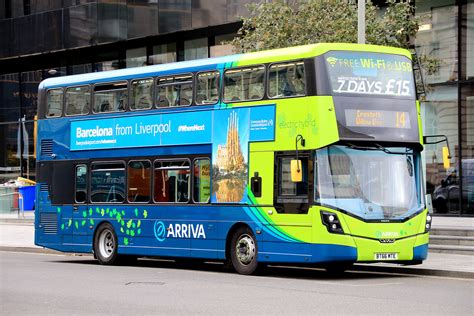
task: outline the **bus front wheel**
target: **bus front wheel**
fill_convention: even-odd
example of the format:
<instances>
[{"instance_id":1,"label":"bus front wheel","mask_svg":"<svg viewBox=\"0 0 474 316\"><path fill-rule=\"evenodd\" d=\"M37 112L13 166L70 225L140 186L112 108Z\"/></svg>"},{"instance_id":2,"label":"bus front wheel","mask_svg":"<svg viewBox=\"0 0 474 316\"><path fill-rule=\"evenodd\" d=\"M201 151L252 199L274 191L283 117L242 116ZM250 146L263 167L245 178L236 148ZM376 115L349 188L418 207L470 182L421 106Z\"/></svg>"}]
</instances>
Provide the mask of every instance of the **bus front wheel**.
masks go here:
<instances>
[{"instance_id":1,"label":"bus front wheel","mask_svg":"<svg viewBox=\"0 0 474 316\"><path fill-rule=\"evenodd\" d=\"M112 265L116 262L118 257L117 252L118 245L117 236L111 224L105 223L100 226L97 231L95 235L94 242L94 253L96 257L100 264L108 265Z\"/></svg>"},{"instance_id":2,"label":"bus front wheel","mask_svg":"<svg viewBox=\"0 0 474 316\"><path fill-rule=\"evenodd\" d=\"M257 257L257 253L258 249L256 240L251 230L247 227L240 227L234 234L232 238L230 252L232 265L237 272L241 274L247 275L251 274L255 272L258 266Z\"/></svg>"}]
</instances>

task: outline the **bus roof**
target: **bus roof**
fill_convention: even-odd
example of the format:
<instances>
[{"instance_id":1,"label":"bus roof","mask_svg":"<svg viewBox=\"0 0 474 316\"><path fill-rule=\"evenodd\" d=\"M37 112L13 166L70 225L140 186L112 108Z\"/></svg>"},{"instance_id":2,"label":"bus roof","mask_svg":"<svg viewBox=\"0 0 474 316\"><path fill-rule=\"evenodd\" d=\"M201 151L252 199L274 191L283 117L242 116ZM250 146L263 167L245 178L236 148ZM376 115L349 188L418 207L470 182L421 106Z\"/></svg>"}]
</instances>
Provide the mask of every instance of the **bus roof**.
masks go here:
<instances>
[{"instance_id":1,"label":"bus roof","mask_svg":"<svg viewBox=\"0 0 474 316\"><path fill-rule=\"evenodd\" d=\"M241 54L212 58L201 59L156 65L114 70L51 78L42 81L39 86L39 89L45 89L57 87L114 81L138 78L143 78L148 76L165 75L176 73L209 70L226 67L234 67L281 61L313 57L320 55L332 50L363 51L402 55L411 58L410 53L405 49L390 47L373 45L340 43L319 43L309 45L299 46L270 50Z\"/></svg>"}]
</instances>

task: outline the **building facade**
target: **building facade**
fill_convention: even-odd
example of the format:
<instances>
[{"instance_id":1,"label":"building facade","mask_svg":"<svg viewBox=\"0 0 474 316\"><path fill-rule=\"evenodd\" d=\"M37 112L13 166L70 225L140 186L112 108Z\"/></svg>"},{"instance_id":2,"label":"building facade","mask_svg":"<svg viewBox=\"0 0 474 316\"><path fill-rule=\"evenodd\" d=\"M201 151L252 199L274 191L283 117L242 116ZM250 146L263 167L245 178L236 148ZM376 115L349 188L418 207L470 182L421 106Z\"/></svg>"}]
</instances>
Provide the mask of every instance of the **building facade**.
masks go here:
<instances>
[{"instance_id":1,"label":"building facade","mask_svg":"<svg viewBox=\"0 0 474 316\"><path fill-rule=\"evenodd\" d=\"M0 0L0 183L19 176L35 179L34 119L37 105L37 87L41 80L52 77L226 55L233 51L225 42L233 38L240 26L239 16L249 14L245 6L251 0ZM441 159L441 145L427 145L424 151L426 192L431 193L437 213L460 216L474 216L474 0L417 0L415 14L421 16L423 22L415 42L418 54L426 53L437 57L441 64L433 74L424 74L426 95L422 103L423 128L426 135L442 134L448 136L452 156L450 169L444 169Z\"/></svg>"}]
</instances>

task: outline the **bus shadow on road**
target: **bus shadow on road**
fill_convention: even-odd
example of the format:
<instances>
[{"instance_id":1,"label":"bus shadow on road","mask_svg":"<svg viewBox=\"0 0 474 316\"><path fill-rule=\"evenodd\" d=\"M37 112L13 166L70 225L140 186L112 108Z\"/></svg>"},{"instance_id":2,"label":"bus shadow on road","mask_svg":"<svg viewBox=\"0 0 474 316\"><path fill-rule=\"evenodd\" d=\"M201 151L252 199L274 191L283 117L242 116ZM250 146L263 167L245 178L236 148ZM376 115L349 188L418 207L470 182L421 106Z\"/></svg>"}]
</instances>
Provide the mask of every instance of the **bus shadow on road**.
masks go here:
<instances>
[{"instance_id":1,"label":"bus shadow on road","mask_svg":"<svg viewBox=\"0 0 474 316\"><path fill-rule=\"evenodd\" d=\"M365 279L379 279L407 277L417 277L414 275L401 274L396 271L381 271L375 267L372 271L370 266L355 266L347 271L339 273L331 273L322 268L303 266L299 267L295 266L291 266L269 265L258 270L256 276L262 277L283 278L315 280L342 280ZM140 258L136 260L126 261L118 265L118 267L163 269L184 270L200 272L210 272L235 274L232 268L225 266L222 262L206 261L187 259L180 259ZM54 262L97 266L101 266L96 260L89 256L75 257L75 260L59 261Z\"/></svg>"}]
</instances>

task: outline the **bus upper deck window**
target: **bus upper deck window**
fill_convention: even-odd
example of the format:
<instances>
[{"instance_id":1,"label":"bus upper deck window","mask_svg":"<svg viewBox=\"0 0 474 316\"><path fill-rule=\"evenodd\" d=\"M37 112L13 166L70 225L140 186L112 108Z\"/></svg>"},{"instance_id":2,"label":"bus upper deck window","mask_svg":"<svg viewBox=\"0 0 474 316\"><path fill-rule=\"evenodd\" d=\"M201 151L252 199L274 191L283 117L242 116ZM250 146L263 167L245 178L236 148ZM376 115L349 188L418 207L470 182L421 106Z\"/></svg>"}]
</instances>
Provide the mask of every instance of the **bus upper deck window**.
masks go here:
<instances>
[{"instance_id":1,"label":"bus upper deck window","mask_svg":"<svg viewBox=\"0 0 474 316\"><path fill-rule=\"evenodd\" d=\"M296 62L277 64L271 65L269 72L268 94L270 98L281 98L305 95L305 84L304 63L302 62Z\"/></svg>"},{"instance_id":2,"label":"bus upper deck window","mask_svg":"<svg viewBox=\"0 0 474 316\"><path fill-rule=\"evenodd\" d=\"M179 75L171 77L161 78L158 79L158 107L188 106L192 103L193 95L193 90L192 75L185 74L187 75Z\"/></svg>"},{"instance_id":3,"label":"bus upper deck window","mask_svg":"<svg viewBox=\"0 0 474 316\"><path fill-rule=\"evenodd\" d=\"M117 83L112 83L97 85L94 88L94 104L93 111L94 113L113 112L125 111L128 100L127 87L127 82L115 82Z\"/></svg>"},{"instance_id":4,"label":"bus upper deck window","mask_svg":"<svg viewBox=\"0 0 474 316\"><path fill-rule=\"evenodd\" d=\"M149 78L145 79L133 80L131 83L131 95L130 108L133 110L151 109L152 105L152 97L153 79Z\"/></svg>"},{"instance_id":5,"label":"bus upper deck window","mask_svg":"<svg viewBox=\"0 0 474 316\"><path fill-rule=\"evenodd\" d=\"M56 117L60 117L62 113L62 104L63 90L61 89L52 89L47 91L47 106L46 117L51 118Z\"/></svg>"},{"instance_id":6,"label":"bus upper deck window","mask_svg":"<svg viewBox=\"0 0 474 316\"><path fill-rule=\"evenodd\" d=\"M219 96L219 83L220 75L218 71L212 71L208 72L198 73L196 81L197 90L196 93L196 104L200 105L213 104L217 103Z\"/></svg>"},{"instance_id":7,"label":"bus upper deck window","mask_svg":"<svg viewBox=\"0 0 474 316\"><path fill-rule=\"evenodd\" d=\"M81 115L88 114L90 110L90 90L89 86L82 86L80 87L74 87L66 89L66 115L70 116L71 115Z\"/></svg>"},{"instance_id":8,"label":"bus upper deck window","mask_svg":"<svg viewBox=\"0 0 474 316\"><path fill-rule=\"evenodd\" d=\"M224 102L235 102L253 100L259 100L263 98L264 94L264 84L265 66L257 66L238 69L233 69L227 70L224 74Z\"/></svg>"}]
</instances>

